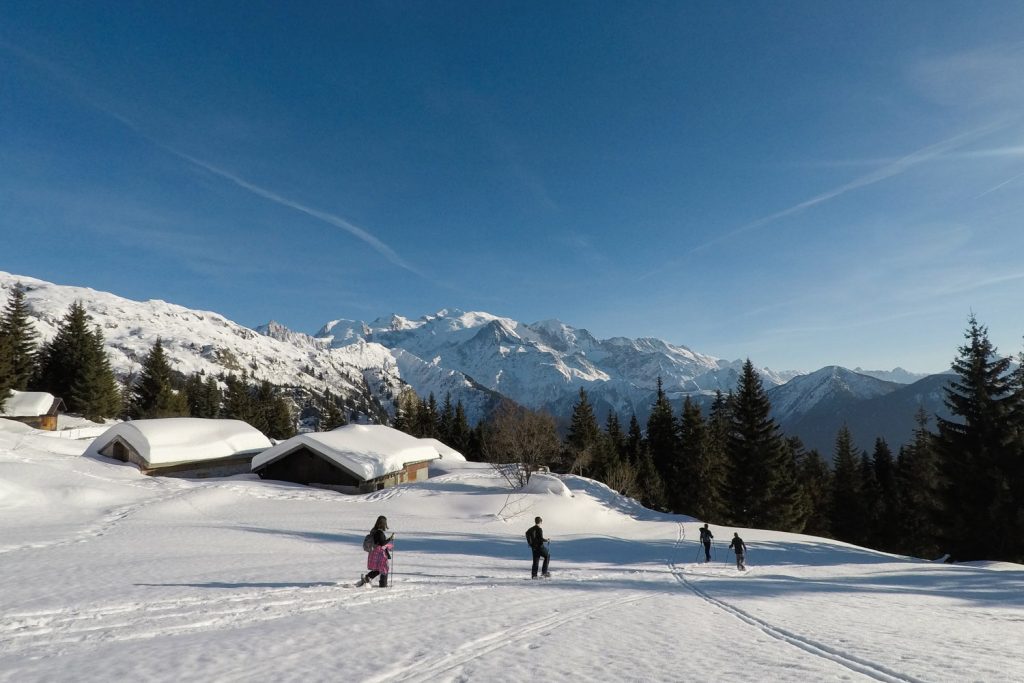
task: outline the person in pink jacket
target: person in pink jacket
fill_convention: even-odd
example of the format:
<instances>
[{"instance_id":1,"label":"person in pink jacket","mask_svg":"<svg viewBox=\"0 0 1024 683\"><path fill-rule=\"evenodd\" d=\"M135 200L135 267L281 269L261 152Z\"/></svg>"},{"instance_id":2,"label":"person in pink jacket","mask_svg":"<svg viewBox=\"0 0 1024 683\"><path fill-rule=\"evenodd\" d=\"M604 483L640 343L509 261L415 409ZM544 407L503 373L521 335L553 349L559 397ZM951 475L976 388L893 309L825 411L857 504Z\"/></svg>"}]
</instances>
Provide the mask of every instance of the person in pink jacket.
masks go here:
<instances>
[{"instance_id":1,"label":"person in pink jacket","mask_svg":"<svg viewBox=\"0 0 1024 683\"><path fill-rule=\"evenodd\" d=\"M391 553L394 535L386 536L388 528L386 516L380 515L371 531L373 539L373 549L368 553L367 566L369 572L363 575L355 585L359 587L369 583L379 575L379 587L387 587Z\"/></svg>"}]
</instances>

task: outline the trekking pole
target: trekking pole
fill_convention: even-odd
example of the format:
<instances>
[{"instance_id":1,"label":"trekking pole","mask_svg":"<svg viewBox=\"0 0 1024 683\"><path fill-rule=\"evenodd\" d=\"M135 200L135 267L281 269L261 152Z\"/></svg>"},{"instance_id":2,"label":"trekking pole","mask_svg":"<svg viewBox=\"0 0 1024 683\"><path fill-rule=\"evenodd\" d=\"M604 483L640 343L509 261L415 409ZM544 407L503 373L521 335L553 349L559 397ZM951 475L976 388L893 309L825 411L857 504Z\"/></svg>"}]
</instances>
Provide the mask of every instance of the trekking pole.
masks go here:
<instances>
[{"instance_id":1,"label":"trekking pole","mask_svg":"<svg viewBox=\"0 0 1024 683\"><path fill-rule=\"evenodd\" d=\"M701 543L698 543L697 552L696 556L695 557L694 562L698 562L703 548Z\"/></svg>"}]
</instances>

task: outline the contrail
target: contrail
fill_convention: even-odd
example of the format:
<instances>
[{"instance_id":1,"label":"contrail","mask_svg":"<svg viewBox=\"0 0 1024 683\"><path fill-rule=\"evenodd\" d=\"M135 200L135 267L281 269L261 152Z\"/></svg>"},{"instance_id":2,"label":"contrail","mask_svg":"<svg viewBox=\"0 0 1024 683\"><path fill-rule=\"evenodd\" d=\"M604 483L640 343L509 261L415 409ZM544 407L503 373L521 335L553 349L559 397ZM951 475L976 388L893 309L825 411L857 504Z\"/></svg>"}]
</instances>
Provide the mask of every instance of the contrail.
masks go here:
<instances>
[{"instance_id":1,"label":"contrail","mask_svg":"<svg viewBox=\"0 0 1024 683\"><path fill-rule=\"evenodd\" d=\"M238 175L174 148L155 138L134 121L115 110L97 101L79 79L71 75L61 67L1 38L0 49L6 50L36 69L45 73L54 81L70 89L72 95L94 109L117 121L137 135L164 151L208 172L231 182L237 186L265 199L300 212L320 221L341 229L367 244L390 262L425 279L431 279L403 259L392 248L364 229L337 215L310 207L246 180Z\"/></svg>"},{"instance_id":2,"label":"contrail","mask_svg":"<svg viewBox=\"0 0 1024 683\"><path fill-rule=\"evenodd\" d=\"M1024 178L1024 173L1020 173L1006 180L983 192L976 196L975 199L978 199L998 190L1021 178Z\"/></svg>"},{"instance_id":3,"label":"contrail","mask_svg":"<svg viewBox=\"0 0 1024 683\"><path fill-rule=\"evenodd\" d=\"M146 135L147 139L167 152L220 177L225 179L246 190L263 198L305 214L318 220L342 229L366 243L392 263L424 278L424 274L401 258L393 249L376 237L358 226L336 215L312 208L252 183L228 171L159 142Z\"/></svg>"},{"instance_id":4,"label":"contrail","mask_svg":"<svg viewBox=\"0 0 1024 683\"><path fill-rule=\"evenodd\" d=\"M913 167L931 160L1008 125L1008 122L999 122L980 127L963 133L922 148L886 164L882 167L835 188L822 193L787 208L755 220L713 238L688 250L684 255L688 255L708 248L736 236L762 227L783 218L797 214L807 209L834 199L851 191L874 184L901 174ZM672 267L677 261L639 276L636 280L645 280Z\"/></svg>"},{"instance_id":5,"label":"contrail","mask_svg":"<svg viewBox=\"0 0 1024 683\"><path fill-rule=\"evenodd\" d=\"M960 134L917 150L845 184L787 208L746 224L694 248L691 252L702 249L729 238L763 226L784 217L796 214L806 209L828 201L854 190L880 182L903 173L913 167L949 152L1007 124L990 124L985 126Z\"/></svg>"}]
</instances>

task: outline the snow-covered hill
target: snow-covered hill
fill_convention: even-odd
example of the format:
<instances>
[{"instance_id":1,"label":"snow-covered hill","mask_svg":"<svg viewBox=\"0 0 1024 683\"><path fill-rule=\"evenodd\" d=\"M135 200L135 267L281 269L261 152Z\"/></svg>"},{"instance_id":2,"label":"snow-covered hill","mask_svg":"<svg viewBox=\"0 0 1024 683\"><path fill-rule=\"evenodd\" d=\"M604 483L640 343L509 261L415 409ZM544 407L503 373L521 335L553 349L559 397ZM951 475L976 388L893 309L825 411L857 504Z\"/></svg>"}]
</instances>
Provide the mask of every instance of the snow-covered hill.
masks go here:
<instances>
[{"instance_id":1,"label":"snow-covered hill","mask_svg":"<svg viewBox=\"0 0 1024 683\"><path fill-rule=\"evenodd\" d=\"M133 466L83 454L91 442L36 432L0 419L0 554L4 577L0 606L0 681L305 681L673 681L713 679L771 681L1024 681L1024 567L1017 565L955 566L890 555L816 537L710 524L716 538L712 564L699 563L696 520L650 512L591 480L573 476L541 476L527 492L511 495L494 472L473 463L433 470L431 480L357 496L240 476L224 479L186 480L145 477ZM396 536L391 588L352 588L367 562L360 541L378 515L386 515ZM550 539L552 579L532 581L524 533L538 514ZM725 546L737 531L748 545L748 572L737 571Z\"/></svg>"},{"instance_id":2,"label":"snow-covered hill","mask_svg":"<svg viewBox=\"0 0 1024 683\"><path fill-rule=\"evenodd\" d=\"M900 386L893 382L887 382L854 372L839 366L828 366L809 374L798 376L785 384L769 390L773 416L781 423L789 423L813 413L838 413L852 403L876 397L896 390Z\"/></svg>"},{"instance_id":3,"label":"snow-covered hill","mask_svg":"<svg viewBox=\"0 0 1024 683\"><path fill-rule=\"evenodd\" d=\"M401 384L393 354L380 345L360 342L342 348L332 349L306 335L285 334L278 327L263 334L237 324L214 312L192 310L157 300L138 302L88 288L56 285L29 277L0 273L0 296L6 302L8 290L20 282L26 289L26 301L32 312L35 327L44 343L53 337L60 322L73 302L80 301L95 324L102 330L114 370L122 378L139 371L141 361L159 336L174 369L185 374L200 372L215 376L221 373L247 374L258 380L267 380L276 385L305 388L321 392L328 388L336 395L352 398L353 404L388 403Z\"/></svg>"}]
</instances>

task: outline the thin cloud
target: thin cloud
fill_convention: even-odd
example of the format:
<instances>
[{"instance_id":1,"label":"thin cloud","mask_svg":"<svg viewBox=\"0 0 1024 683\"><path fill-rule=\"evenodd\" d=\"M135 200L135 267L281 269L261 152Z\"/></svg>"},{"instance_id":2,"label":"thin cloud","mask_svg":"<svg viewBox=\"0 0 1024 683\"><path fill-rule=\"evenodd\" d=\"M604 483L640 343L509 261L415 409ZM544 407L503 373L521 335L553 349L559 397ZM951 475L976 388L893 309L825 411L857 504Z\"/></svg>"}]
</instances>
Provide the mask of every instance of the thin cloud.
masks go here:
<instances>
[{"instance_id":1,"label":"thin cloud","mask_svg":"<svg viewBox=\"0 0 1024 683\"><path fill-rule=\"evenodd\" d=\"M798 214L808 209L835 199L852 191L875 184L902 174L915 167L947 154L951 151L970 143L1007 125L1006 123L994 123L965 132L917 150L840 186L817 195L792 206L755 220L733 229L688 250L684 255L689 255L706 249L742 234L758 229L784 218ZM643 280L665 271L678 263L678 259L667 265L643 275L636 279Z\"/></svg>"},{"instance_id":2,"label":"thin cloud","mask_svg":"<svg viewBox=\"0 0 1024 683\"><path fill-rule=\"evenodd\" d=\"M222 168L146 137L169 153L226 180L256 195L273 202L300 212L323 222L342 229L366 243L392 263L424 278L424 274L401 258L392 248L365 230L334 214L315 209L281 195L275 192L252 183Z\"/></svg>"},{"instance_id":3,"label":"thin cloud","mask_svg":"<svg viewBox=\"0 0 1024 683\"><path fill-rule=\"evenodd\" d=\"M977 195L975 198L978 199L994 192L1010 184L1019 179L1024 178L1024 172L1016 175L1000 183Z\"/></svg>"},{"instance_id":4,"label":"thin cloud","mask_svg":"<svg viewBox=\"0 0 1024 683\"><path fill-rule=\"evenodd\" d=\"M851 191L875 184L899 175L916 166L943 155L1001 127L1006 124L991 124L955 136L912 152L874 171L859 177L845 184L782 210L748 223L694 248L691 252L700 250L722 241L764 226L778 220L798 213L841 196Z\"/></svg>"},{"instance_id":5,"label":"thin cloud","mask_svg":"<svg viewBox=\"0 0 1024 683\"><path fill-rule=\"evenodd\" d=\"M74 96L96 110L117 121L137 135L164 151L223 179L262 198L302 213L315 219L343 230L367 244L390 262L423 278L429 279L424 273L406 261L388 245L364 229L335 214L313 208L266 188L255 184L225 169L181 151L162 142L145 131L138 123L114 109L103 104L90 95L80 80L72 76L63 68L0 38L0 49L6 50L36 69L45 73L53 80L69 88Z\"/></svg>"}]
</instances>

